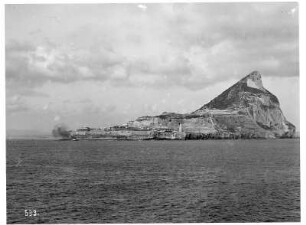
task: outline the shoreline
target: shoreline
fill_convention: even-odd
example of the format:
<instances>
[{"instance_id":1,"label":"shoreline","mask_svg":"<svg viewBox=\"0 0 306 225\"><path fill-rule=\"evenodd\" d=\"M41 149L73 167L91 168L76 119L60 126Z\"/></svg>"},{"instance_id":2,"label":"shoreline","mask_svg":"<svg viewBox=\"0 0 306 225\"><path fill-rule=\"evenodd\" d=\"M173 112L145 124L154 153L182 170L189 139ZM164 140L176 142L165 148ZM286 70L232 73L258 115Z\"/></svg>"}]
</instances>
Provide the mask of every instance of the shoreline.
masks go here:
<instances>
[{"instance_id":1,"label":"shoreline","mask_svg":"<svg viewBox=\"0 0 306 225\"><path fill-rule=\"evenodd\" d=\"M208 141L213 140L217 141L228 140L232 141L249 140L274 140L293 139L300 139L300 137L293 137L289 138L287 137L285 138L246 138L232 139L222 138L212 139L214 138L206 139L125 139L105 138L97 138L77 139L77 141L132 141L136 142L139 141ZM6 141L37 141L35 140L42 141L60 141L60 142L64 141L68 141L72 142L76 140L70 139L66 139L46 138L6 138Z\"/></svg>"}]
</instances>

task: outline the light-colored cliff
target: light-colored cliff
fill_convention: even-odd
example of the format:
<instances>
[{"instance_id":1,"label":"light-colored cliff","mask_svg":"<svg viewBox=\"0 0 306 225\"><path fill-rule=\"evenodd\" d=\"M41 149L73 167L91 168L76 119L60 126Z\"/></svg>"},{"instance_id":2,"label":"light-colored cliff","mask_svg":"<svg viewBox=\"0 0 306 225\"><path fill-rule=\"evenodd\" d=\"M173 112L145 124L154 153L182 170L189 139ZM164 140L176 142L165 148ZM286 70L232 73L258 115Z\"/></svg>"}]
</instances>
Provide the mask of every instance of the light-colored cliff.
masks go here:
<instances>
[{"instance_id":1,"label":"light-colored cliff","mask_svg":"<svg viewBox=\"0 0 306 225\"><path fill-rule=\"evenodd\" d=\"M281 110L279 101L277 97L264 88L261 78L261 73L254 71L245 77L198 110L193 113L196 114L200 114L214 110L225 110L232 111L232 120L235 113L233 112L238 112L238 114L243 115L247 120L251 119L250 124L253 123L252 127L258 132L259 131L258 127L262 128L267 135L273 137L292 137L295 132L295 126L287 121ZM228 124L235 126L230 120ZM246 127L241 123L242 129Z\"/></svg>"},{"instance_id":2,"label":"light-colored cliff","mask_svg":"<svg viewBox=\"0 0 306 225\"><path fill-rule=\"evenodd\" d=\"M197 110L188 114L168 113L166 112L160 115L154 116L143 116L127 123L127 127L113 129L111 128L107 131L101 131L100 137L111 137L115 138L117 137L129 139L194 139L229 138L289 138L294 136L295 132L295 126L287 121L281 110L279 100L271 93L265 89L259 72L254 71L226 90L218 96ZM89 131L88 136L92 136Z\"/></svg>"}]
</instances>

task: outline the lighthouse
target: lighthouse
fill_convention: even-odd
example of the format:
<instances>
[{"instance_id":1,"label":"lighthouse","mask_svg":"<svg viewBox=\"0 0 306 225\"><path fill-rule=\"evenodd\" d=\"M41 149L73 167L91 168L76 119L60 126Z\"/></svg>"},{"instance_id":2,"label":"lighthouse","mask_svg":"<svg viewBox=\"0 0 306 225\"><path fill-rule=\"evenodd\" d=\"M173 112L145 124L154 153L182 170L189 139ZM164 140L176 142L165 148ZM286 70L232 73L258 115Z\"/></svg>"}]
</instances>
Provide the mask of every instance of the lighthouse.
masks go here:
<instances>
[{"instance_id":1,"label":"lighthouse","mask_svg":"<svg viewBox=\"0 0 306 225\"><path fill-rule=\"evenodd\" d=\"M179 132L182 132L182 125L183 124L179 123Z\"/></svg>"}]
</instances>

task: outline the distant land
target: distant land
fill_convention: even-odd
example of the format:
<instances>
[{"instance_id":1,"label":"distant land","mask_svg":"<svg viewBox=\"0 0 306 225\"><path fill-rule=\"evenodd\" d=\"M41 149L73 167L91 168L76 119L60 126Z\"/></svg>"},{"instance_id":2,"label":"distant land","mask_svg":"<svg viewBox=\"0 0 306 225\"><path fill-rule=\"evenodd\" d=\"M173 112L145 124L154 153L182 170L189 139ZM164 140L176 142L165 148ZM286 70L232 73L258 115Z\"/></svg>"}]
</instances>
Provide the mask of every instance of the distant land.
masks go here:
<instances>
[{"instance_id":1,"label":"distant land","mask_svg":"<svg viewBox=\"0 0 306 225\"><path fill-rule=\"evenodd\" d=\"M6 130L6 138L9 139L54 139L54 137L50 131L31 130L23 130L13 129L10 129Z\"/></svg>"},{"instance_id":2,"label":"distant land","mask_svg":"<svg viewBox=\"0 0 306 225\"><path fill-rule=\"evenodd\" d=\"M263 85L260 72L253 71L209 102L193 112L184 114L172 112L165 112L160 115L154 116L142 116L133 121L123 124L106 128L97 128L83 127L73 131L69 131L58 125L53 131L53 136L62 138L75 140L84 139L103 139L126 140L174 140L197 139L244 139L267 138L292 138L297 137L295 126L286 119L282 112L278 98L266 89Z\"/></svg>"}]
</instances>

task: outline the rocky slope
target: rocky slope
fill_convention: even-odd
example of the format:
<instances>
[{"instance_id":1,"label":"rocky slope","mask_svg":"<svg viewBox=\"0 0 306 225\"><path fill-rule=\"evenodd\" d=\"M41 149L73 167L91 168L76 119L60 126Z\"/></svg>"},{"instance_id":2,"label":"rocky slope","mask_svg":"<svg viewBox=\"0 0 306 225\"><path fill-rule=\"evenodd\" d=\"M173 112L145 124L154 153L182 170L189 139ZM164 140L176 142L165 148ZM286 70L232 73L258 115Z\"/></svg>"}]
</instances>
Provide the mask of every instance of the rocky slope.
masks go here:
<instances>
[{"instance_id":1,"label":"rocky slope","mask_svg":"<svg viewBox=\"0 0 306 225\"><path fill-rule=\"evenodd\" d=\"M292 137L295 132L295 126L286 120L281 110L279 101L277 97L264 88L261 78L261 74L257 71L254 71L226 90L211 101L193 113L199 115L206 114L212 111L218 110L231 112L229 116L221 116L224 121L219 121L219 125L227 125L227 128L231 127L235 129L240 126L242 130L246 130L245 123L241 123L239 117L243 116L245 120L250 120L249 122L252 128L257 132L266 132L265 136L274 137ZM231 119L225 119L228 117Z\"/></svg>"},{"instance_id":2,"label":"rocky slope","mask_svg":"<svg viewBox=\"0 0 306 225\"><path fill-rule=\"evenodd\" d=\"M141 117L134 121L130 122L129 126L142 127L149 127L153 129L157 129L163 127L167 127L173 130L179 130L180 125L182 131L186 133L187 138L252 138L266 138L289 137L293 137L295 130L295 126L286 120L283 114L277 97L264 88L261 78L261 73L254 71L229 88L199 109L189 114L163 113L162 115L154 116Z\"/></svg>"},{"instance_id":3,"label":"rocky slope","mask_svg":"<svg viewBox=\"0 0 306 225\"><path fill-rule=\"evenodd\" d=\"M123 126L116 126L100 132L101 138L110 136L115 138L117 137L129 139L195 139L254 138L290 138L294 136L295 132L295 126L286 120L283 114L277 97L264 88L261 78L261 73L254 71L226 90L218 96L197 110L188 114L168 113L166 112L157 116L145 116L137 118L135 121L131 121ZM90 131L87 135L91 136Z\"/></svg>"}]
</instances>

